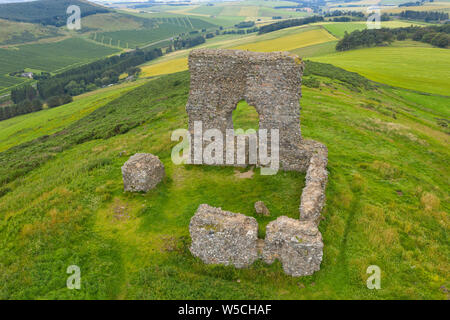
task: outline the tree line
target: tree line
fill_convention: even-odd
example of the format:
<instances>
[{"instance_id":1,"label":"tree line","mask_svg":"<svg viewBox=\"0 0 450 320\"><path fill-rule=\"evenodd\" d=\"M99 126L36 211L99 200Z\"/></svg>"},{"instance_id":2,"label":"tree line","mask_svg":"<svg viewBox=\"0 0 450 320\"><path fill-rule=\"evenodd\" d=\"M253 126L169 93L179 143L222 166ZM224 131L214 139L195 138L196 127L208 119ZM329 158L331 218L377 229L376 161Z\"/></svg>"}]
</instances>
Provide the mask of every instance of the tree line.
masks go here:
<instances>
[{"instance_id":1,"label":"tree line","mask_svg":"<svg viewBox=\"0 0 450 320\"><path fill-rule=\"evenodd\" d=\"M435 46L444 48L448 46L450 42L450 24L444 24L446 25L436 26L419 27L413 26L409 27L388 29L389 28L357 30L349 34L346 32L343 38L337 43L336 48L337 51L344 51L354 49L360 47L368 47L385 45L390 43L395 40L404 40L409 39L429 43Z\"/></svg>"},{"instance_id":2,"label":"tree line","mask_svg":"<svg viewBox=\"0 0 450 320\"><path fill-rule=\"evenodd\" d=\"M38 81L37 86L38 91L41 97L46 100L54 96L58 96L66 94L73 95L78 95L84 92L93 90L97 88L112 84L117 83L121 74L132 68L161 56L162 56L162 50L159 48L149 50L137 49L134 51L124 53L103 59L75 68L69 70L48 78Z\"/></svg>"},{"instance_id":3,"label":"tree line","mask_svg":"<svg viewBox=\"0 0 450 320\"><path fill-rule=\"evenodd\" d=\"M407 10L400 13L400 17L405 19L420 20L424 20L425 22L434 21L444 21L449 19L449 15L448 13L433 11L419 11Z\"/></svg>"},{"instance_id":4,"label":"tree line","mask_svg":"<svg viewBox=\"0 0 450 320\"><path fill-rule=\"evenodd\" d=\"M364 18L365 16L366 15L362 12L358 11L346 11L338 10L334 10L324 14L325 17L329 17L346 16L350 16L358 18Z\"/></svg>"},{"instance_id":5,"label":"tree line","mask_svg":"<svg viewBox=\"0 0 450 320\"><path fill-rule=\"evenodd\" d=\"M117 83L121 74L126 73L133 76L141 70L137 66L163 55L160 48L146 50L141 49L102 59L52 76L48 72L36 77L37 81L36 87L29 84L15 88L11 90L11 99L14 104L0 108L0 120L4 120L15 116L42 110L44 100L50 109L73 101L72 96L78 95L88 91L94 90L99 87Z\"/></svg>"},{"instance_id":6,"label":"tree line","mask_svg":"<svg viewBox=\"0 0 450 320\"><path fill-rule=\"evenodd\" d=\"M293 19L276 22L268 25L262 26L259 29L259 34L263 34L290 27L299 26L316 22L324 21L324 20L323 16L319 16L315 16L298 19Z\"/></svg>"},{"instance_id":7,"label":"tree line","mask_svg":"<svg viewBox=\"0 0 450 320\"><path fill-rule=\"evenodd\" d=\"M11 98L15 104L3 107L0 107L0 120L4 120L20 115L38 111L42 110L43 103L39 98L36 90L32 85L27 85L16 89L11 94ZM26 98L22 100L22 96Z\"/></svg>"}]
</instances>

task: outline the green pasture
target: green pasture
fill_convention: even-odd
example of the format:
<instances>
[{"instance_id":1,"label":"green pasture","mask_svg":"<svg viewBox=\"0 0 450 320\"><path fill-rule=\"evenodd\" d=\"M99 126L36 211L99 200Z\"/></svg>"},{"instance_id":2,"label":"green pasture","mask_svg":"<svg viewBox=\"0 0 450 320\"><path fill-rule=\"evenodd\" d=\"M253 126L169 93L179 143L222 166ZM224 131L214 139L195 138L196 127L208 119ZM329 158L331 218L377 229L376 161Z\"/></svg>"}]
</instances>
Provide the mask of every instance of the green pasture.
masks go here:
<instances>
[{"instance_id":1,"label":"green pasture","mask_svg":"<svg viewBox=\"0 0 450 320\"><path fill-rule=\"evenodd\" d=\"M448 195L448 129L435 119L448 117L448 99L436 96L427 97L411 91L372 86L368 87L347 86L345 72L335 71L344 75L334 79L309 73L305 78L315 77L320 83L316 88L302 87L301 122L303 137L324 142L329 150L327 198L320 227L325 247L321 269L312 276L296 278L285 275L279 262L269 266L260 261L245 269L204 264L189 253L189 222L199 204L204 203L256 217L260 225L260 237L264 235L265 224L281 215L297 217L304 174L280 171L276 176L261 176L256 169L253 176L242 178L241 173L253 168L213 167L174 165L171 160L171 149L177 142L170 139L173 130L187 127L186 103L189 90L189 74L185 72L162 77L124 94L74 122L68 123L58 133L20 144L0 153L0 299L7 299L310 299L447 299L447 294L440 288L449 286ZM157 188L146 194L124 193L120 168L130 155L138 152L148 152L158 155L165 165L167 176ZM68 290L66 268L74 264L81 267L82 290ZM374 264L381 268L381 290L368 290L366 268ZM235 112L235 127L249 125L248 120L254 118L254 110L242 103ZM256 200L264 200L271 212L271 217L257 217L252 206Z\"/></svg>"},{"instance_id":2,"label":"green pasture","mask_svg":"<svg viewBox=\"0 0 450 320\"><path fill-rule=\"evenodd\" d=\"M409 46L408 42L405 42L405 46L399 46L403 43L399 42L396 46L367 48L329 54L324 56L317 57L313 57L312 60L320 62L330 63L350 71L356 72L372 80L398 87L449 96L450 86L448 79L450 79L450 51L447 49L433 48L428 46Z\"/></svg>"}]
</instances>

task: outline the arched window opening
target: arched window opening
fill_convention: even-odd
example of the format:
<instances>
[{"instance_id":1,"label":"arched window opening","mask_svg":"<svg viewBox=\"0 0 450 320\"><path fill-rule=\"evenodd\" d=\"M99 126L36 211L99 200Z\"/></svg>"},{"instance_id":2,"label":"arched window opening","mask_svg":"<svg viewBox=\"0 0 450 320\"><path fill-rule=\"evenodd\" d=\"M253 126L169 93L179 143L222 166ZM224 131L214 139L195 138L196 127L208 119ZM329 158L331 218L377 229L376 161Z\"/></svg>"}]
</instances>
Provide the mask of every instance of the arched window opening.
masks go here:
<instances>
[{"instance_id":1,"label":"arched window opening","mask_svg":"<svg viewBox=\"0 0 450 320\"><path fill-rule=\"evenodd\" d=\"M258 132L259 126L259 116L255 108L247 103L244 99L238 102L236 109L233 112L232 116L233 122L233 126L235 131L238 129L242 129L245 131L249 129L253 129Z\"/></svg>"}]
</instances>

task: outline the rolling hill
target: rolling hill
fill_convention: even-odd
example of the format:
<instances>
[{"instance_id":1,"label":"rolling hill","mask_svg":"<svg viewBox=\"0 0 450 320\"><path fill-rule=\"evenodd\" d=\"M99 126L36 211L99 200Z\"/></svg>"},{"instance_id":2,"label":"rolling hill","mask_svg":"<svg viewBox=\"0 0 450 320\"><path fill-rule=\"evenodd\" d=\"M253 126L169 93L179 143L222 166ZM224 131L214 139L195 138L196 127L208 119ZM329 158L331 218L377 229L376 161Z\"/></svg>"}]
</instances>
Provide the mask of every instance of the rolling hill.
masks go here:
<instances>
[{"instance_id":1,"label":"rolling hill","mask_svg":"<svg viewBox=\"0 0 450 320\"><path fill-rule=\"evenodd\" d=\"M447 79L450 79L450 52L448 49L434 48L426 44L422 44L418 42L400 42L388 47L382 47L368 48L335 53L327 55L311 58L314 61L330 63L350 71L357 72L372 80L391 85L419 91L439 94L448 96L450 93L450 86Z\"/></svg>"},{"instance_id":2,"label":"rolling hill","mask_svg":"<svg viewBox=\"0 0 450 320\"><path fill-rule=\"evenodd\" d=\"M74 5L79 6L83 17L90 15L109 12L109 9L84 0L40 0L36 1L0 4L0 18L15 21L34 23L57 26L57 27L65 25L68 17L66 11L69 6Z\"/></svg>"},{"instance_id":3,"label":"rolling hill","mask_svg":"<svg viewBox=\"0 0 450 320\"><path fill-rule=\"evenodd\" d=\"M56 73L112 55L110 68L99 64L73 73L85 82L84 75L103 80L69 103L0 121L0 299L380 299L449 299L450 247L448 236L450 203L449 199L450 69L450 50L411 40L397 41L383 46L336 52L336 43L348 32L367 28L364 22L323 22L279 30L260 35L253 31L221 34L236 23L251 20L259 26L284 18L310 16L311 12L295 11L298 2L248 0L237 2L179 5L149 3L131 4L135 9L113 10L82 0L41 0L29 3L0 4L0 104L5 104L10 87L33 80L7 75L21 70ZM264 238L267 224L282 215L298 219L300 198L306 177L303 173L279 171L275 176L262 176L257 168L250 166L242 168L176 165L171 160L172 148L178 143L170 140L173 130L187 127L186 105L190 88L187 58L191 48L162 52L151 59L125 61L127 53L120 58L113 55L138 47L167 46L172 36L191 37L213 35L195 48L224 48L266 52L286 50L299 55L305 63L300 104L302 137L323 142L328 148L329 180L326 191L326 204L319 227L324 243L324 254L320 270L311 276L296 278L285 275L279 260L270 266L260 260L243 270L219 265L206 265L190 253L189 222L201 203L254 217L259 224L258 237ZM142 152L156 154L164 164L166 177L156 188L145 194L124 192L121 167L133 154ZM254 107L241 100L232 116L234 128L256 128L258 117ZM82 30L75 32L64 30L68 2L83 6ZM72 264L81 268L82 290L68 290L66 270ZM367 269L371 264L381 268L381 290L369 290L366 285ZM328 7L347 6L353 10L366 10L365 5L377 1L366 0L360 2L328 3ZM264 201L271 213L268 217L255 214L255 201ZM48 90L48 97L73 85L65 79ZM396 20L384 22L386 27L404 27L414 23ZM111 75L124 81L114 85L108 80ZM426 3L423 7L442 7L441 3ZM137 50L127 54L144 56Z\"/></svg>"}]
</instances>

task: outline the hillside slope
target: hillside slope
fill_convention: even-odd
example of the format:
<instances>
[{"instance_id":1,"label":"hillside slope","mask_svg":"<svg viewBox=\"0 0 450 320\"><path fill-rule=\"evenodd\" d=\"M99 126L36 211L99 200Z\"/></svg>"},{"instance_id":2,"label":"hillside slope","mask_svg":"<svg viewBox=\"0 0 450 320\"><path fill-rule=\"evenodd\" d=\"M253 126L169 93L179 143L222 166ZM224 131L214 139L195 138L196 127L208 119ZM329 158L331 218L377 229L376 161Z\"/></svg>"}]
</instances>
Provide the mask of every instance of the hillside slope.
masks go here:
<instances>
[{"instance_id":1,"label":"hillside slope","mask_svg":"<svg viewBox=\"0 0 450 320\"><path fill-rule=\"evenodd\" d=\"M391 85L420 91L450 96L450 85L448 81L450 78L450 49L432 47L427 44L414 41L397 41L392 46L367 48L334 53L317 57L310 58L315 61L330 63L350 71L357 72L372 80Z\"/></svg>"},{"instance_id":2,"label":"hillside slope","mask_svg":"<svg viewBox=\"0 0 450 320\"><path fill-rule=\"evenodd\" d=\"M105 13L109 12L110 10L102 6L83 0L40 0L36 1L0 4L0 18L16 21L35 23L46 25L62 26L66 24L68 15L67 15L66 11L69 6L74 5L79 6L83 17L94 14Z\"/></svg>"},{"instance_id":3,"label":"hillside slope","mask_svg":"<svg viewBox=\"0 0 450 320\"><path fill-rule=\"evenodd\" d=\"M327 77L328 66L315 65L314 73L309 72L304 81L301 114L303 136L323 142L329 147L329 180L326 206L320 226L325 245L321 270L311 277L293 278L285 275L279 263L269 266L259 261L247 269L205 265L189 253L189 221L200 202L253 216L253 202L263 199L271 211L271 218L257 217L264 235L264 225L279 215L297 217L300 194L304 183L304 174L279 172L276 176L260 176L258 170L251 179L240 179L233 168L175 166L170 159L171 149L176 143L170 141L171 131L188 126L185 108L189 87L188 72L163 77L133 90L68 126L58 133L19 145L0 153L0 298L86 298L225 299L229 298L254 299L370 298L377 299L448 298L440 287L449 287L448 195L448 168L449 150L448 131L441 121L448 116L446 109L447 99L437 96L425 96L409 91L375 86L343 71L334 80ZM135 152L150 152L158 155L166 167L167 177L158 188L146 194L124 194L120 166ZM74 264L81 266L82 290L66 290L66 267ZM382 269L381 290L367 290L366 285L366 268L374 263ZM240 119L235 119L236 129L252 116L251 109L240 110Z\"/></svg>"}]
</instances>

